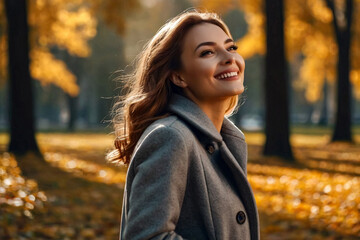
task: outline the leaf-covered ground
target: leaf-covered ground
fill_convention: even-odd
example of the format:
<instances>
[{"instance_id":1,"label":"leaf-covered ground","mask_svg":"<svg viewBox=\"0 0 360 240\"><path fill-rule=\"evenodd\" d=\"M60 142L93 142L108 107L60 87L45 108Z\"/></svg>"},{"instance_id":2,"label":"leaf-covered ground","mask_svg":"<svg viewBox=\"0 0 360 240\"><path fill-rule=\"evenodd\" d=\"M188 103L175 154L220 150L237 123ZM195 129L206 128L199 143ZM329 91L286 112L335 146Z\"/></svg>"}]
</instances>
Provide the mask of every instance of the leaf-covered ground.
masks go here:
<instances>
[{"instance_id":1,"label":"leaf-covered ground","mask_svg":"<svg viewBox=\"0 0 360 240\"><path fill-rule=\"evenodd\" d=\"M8 136L0 133L0 239L118 239L122 197L126 170L125 166L115 166L105 163L104 156L112 145L112 137L104 134L48 134L37 135L44 158L31 154L17 158L5 152ZM360 136L356 136L356 144L329 144L327 135L308 135L294 134L291 139L297 163L286 163L276 158L261 156L261 149L264 139L263 134L249 133L245 135L249 144L249 153L248 176L254 191L260 214L262 239L358 239L360 235Z\"/></svg>"}]
</instances>

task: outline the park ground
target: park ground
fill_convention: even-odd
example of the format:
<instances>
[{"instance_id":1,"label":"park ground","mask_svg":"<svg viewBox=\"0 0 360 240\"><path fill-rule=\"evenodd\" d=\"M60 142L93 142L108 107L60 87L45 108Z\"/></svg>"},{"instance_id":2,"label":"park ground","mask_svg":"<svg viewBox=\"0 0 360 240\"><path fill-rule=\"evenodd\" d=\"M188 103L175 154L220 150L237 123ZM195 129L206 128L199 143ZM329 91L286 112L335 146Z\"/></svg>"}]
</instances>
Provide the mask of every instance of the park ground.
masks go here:
<instances>
[{"instance_id":1,"label":"park ground","mask_svg":"<svg viewBox=\"0 0 360 240\"><path fill-rule=\"evenodd\" d=\"M84 239L105 240L118 239L123 189L126 173L126 167L109 164L105 160L105 156L112 146L112 136L99 133L39 133L37 138L43 157L31 154L16 157L6 152L8 134L2 133L0 137L0 240L41 239ZM248 178L254 191L260 215L261 225L261 238L273 240L278 239L358 239L360 235L360 131L356 132L353 144L345 143L329 143L329 133L320 129L297 129L292 133L291 142L296 160L295 162L286 162L274 157L265 157L261 155L264 135L260 133L246 133L249 153Z\"/></svg>"}]
</instances>

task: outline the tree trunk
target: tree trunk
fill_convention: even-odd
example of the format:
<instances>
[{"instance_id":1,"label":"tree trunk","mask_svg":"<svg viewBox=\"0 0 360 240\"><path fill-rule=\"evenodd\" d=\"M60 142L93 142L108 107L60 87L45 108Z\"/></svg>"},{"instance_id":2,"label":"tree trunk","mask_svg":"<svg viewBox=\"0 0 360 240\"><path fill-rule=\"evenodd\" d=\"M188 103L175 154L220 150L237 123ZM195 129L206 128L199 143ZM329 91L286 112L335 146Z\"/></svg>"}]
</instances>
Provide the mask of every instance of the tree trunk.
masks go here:
<instances>
[{"instance_id":1,"label":"tree trunk","mask_svg":"<svg viewBox=\"0 0 360 240\"><path fill-rule=\"evenodd\" d=\"M76 108L77 101L77 97L73 97L67 94L66 96L68 100L69 114L69 118L67 127L68 131L73 132L75 131L75 125L77 114L77 106Z\"/></svg>"},{"instance_id":2,"label":"tree trunk","mask_svg":"<svg viewBox=\"0 0 360 240\"><path fill-rule=\"evenodd\" d=\"M294 159L289 141L289 107L288 86L284 44L284 28L283 5L283 0L266 0L265 6L266 10L266 43L267 49L265 69L265 88L266 124L265 128L266 140L264 148L264 155L278 156L290 160Z\"/></svg>"},{"instance_id":3,"label":"tree trunk","mask_svg":"<svg viewBox=\"0 0 360 240\"><path fill-rule=\"evenodd\" d=\"M78 97L75 97L68 94L66 94L68 110L69 112L69 117L67 125L67 130L70 132L74 132L76 128L76 124L78 108L77 106L78 102ZM82 72L82 66L80 62L80 58L75 57L64 51L60 51L59 54L61 59L62 58L67 64L68 62L68 66L71 71L76 77L78 81L79 86L79 82L80 76Z\"/></svg>"},{"instance_id":4,"label":"tree trunk","mask_svg":"<svg viewBox=\"0 0 360 240\"><path fill-rule=\"evenodd\" d=\"M10 120L10 138L9 151L18 154L23 154L29 151L39 153L38 145L35 139L35 124L34 117L33 88L29 70L29 52L28 33L26 0L5 0L5 5L8 27L8 46L9 68L9 76Z\"/></svg>"},{"instance_id":5,"label":"tree trunk","mask_svg":"<svg viewBox=\"0 0 360 240\"><path fill-rule=\"evenodd\" d=\"M337 90L337 108L335 124L332 141L352 141L351 126L351 93L349 76L350 64L350 56L349 51L350 45L349 36L344 36L341 38L347 38L338 43L339 48L338 65L337 69L338 73Z\"/></svg>"},{"instance_id":6,"label":"tree trunk","mask_svg":"<svg viewBox=\"0 0 360 240\"><path fill-rule=\"evenodd\" d=\"M327 126L328 124L328 104L327 106L328 100L328 85L325 79L323 89L323 99L320 112L320 116L318 125L321 126Z\"/></svg>"},{"instance_id":7,"label":"tree trunk","mask_svg":"<svg viewBox=\"0 0 360 240\"><path fill-rule=\"evenodd\" d=\"M351 30L353 11L353 0L346 0L346 4L343 19L337 19L336 8L333 0L326 0L327 5L331 9L333 16L333 20L334 30L337 42L338 48L337 78L337 101L334 132L333 131L332 141L352 141L351 124L351 94L349 74L350 68L350 52Z\"/></svg>"}]
</instances>

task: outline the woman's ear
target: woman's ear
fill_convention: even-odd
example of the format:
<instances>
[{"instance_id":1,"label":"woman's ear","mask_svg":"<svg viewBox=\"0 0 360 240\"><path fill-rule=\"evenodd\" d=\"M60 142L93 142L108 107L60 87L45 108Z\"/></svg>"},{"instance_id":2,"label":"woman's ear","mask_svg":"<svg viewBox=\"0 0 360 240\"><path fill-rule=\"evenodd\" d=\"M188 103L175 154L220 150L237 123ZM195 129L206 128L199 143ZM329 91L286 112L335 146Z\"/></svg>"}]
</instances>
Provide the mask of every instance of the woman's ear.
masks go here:
<instances>
[{"instance_id":1,"label":"woman's ear","mask_svg":"<svg viewBox=\"0 0 360 240\"><path fill-rule=\"evenodd\" d=\"M171 74L171 81L177 86L182 88L186 88L188 86L186 82L184 80L179 73L173 72Z\"/></svg>"}]
</instances>

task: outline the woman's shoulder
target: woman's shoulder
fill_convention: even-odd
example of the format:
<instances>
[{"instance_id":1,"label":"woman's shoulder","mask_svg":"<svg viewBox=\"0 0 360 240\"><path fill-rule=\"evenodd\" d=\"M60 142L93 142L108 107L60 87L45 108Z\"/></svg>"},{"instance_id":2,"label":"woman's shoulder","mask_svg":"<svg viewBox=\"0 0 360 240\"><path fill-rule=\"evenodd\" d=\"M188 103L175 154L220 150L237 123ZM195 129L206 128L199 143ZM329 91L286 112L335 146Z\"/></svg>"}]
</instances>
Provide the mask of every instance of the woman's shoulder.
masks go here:
<instances>
[{"instance_id":1,"label":"woman's shoulder","mask_svg":"<svg viewBox=\"0 0 360 240\"><path fill-rule=\"evenodd\" d=\"M194 136L192 136L191 132L183 122L176 116L171 115L161 119L154 121L150 126L146 128L138 142L133 155L132 165L135 167L145 161L149 162L149 159L151 159L150 155L158 157L153 159L161 160L164 155L168 157L175 154L179 159L184 159L178 156L182 155L184 156L191 152L193 148L192 139L194 139Z\"/></svg>"},{"instance_id":2,"label":"woman's shoulder","mask_svg":"<svg viewBox=\"0 0 360 240\"><path fill-rule=\"evenodd\" d=\"M193 132L193 129L180 117L176 115L172 114L160 119L155 121L146 128L139 140L135 149L135 151L141 147L150 145L154 147L158 147L160 146L164 147L166 146L170 148L175 147L179 147L181 146L185 148L189 151L194 148L197 137Z\"/></svg>"},{"instance_id":3,"label":"woman's shoulder","mask_svg":"<svg viewBox=\"0 0 360 240\"><path fill-rule=\"evenodd\" d=\"M140 139L140 141L145 140L143 139L151 137L150 138L154 137L158 138L162 136L169 139L170 138L176 138L186 140L187 143L191 138L193 138L194 137L190 129L186 124L185 122L181 120L178 116L174 115L170 115L166 117L159 119L155 121L145 130Z\"/></svg>"}]
</instances>

